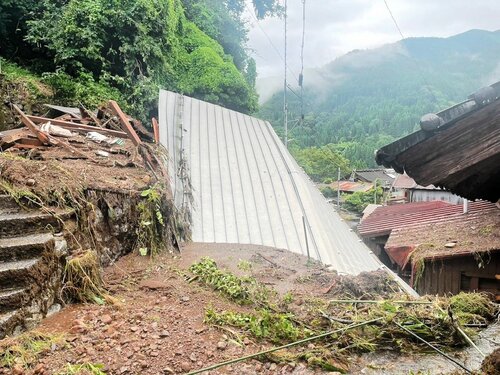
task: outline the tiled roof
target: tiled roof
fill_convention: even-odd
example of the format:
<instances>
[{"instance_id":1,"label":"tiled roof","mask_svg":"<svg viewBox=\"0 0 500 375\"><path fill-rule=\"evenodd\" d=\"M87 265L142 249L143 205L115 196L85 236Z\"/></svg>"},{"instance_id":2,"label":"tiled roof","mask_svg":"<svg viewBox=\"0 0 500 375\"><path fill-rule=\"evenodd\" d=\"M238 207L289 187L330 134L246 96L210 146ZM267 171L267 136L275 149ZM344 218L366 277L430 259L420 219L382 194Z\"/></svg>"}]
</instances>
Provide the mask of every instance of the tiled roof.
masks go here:
<instances>
[{"instance_id":1,"label":"tiled roof","mask_svg":"<svg viewBox=\"0 0 500 375\"><path fill-rule=\"evenodd\" d=\"M387 173L385 169L366 169L364 170L357 170L353 171L354 176L368 182L375 182L375 180L379 180L386 181L391 185L395 178L395 174Z\"/></svg>"},{"instance_id":2,"label":"tiled roof","mask_svg":"<svg viewBox=\"0 0 500 375\"><path fill-rule=\"evenodd\" d=\"M371 214L361 222L358 228L360 234L364 237L377 237L391 234L392 230L414 224L425 224L446 221L453 217L463 215L463 205L456 205L442 201L431 201L429 202L418 202L379 207ZM492 203L480 201L478 202L469 202L469 212L479 212L484 209L491 207Z\"/></svg>"},{"instance_id":3,"label":"tiled roof","mask_svg":"<svg viewBox=\"0 0 500 375\"><path fill-rule=\"evenodd\" d=\"M395 179L393 183L392 187L396 189L423 189L430 190L439 189L434 186L435 185L422 186L418 184L410 177L405 173L406 174L398 174Z\"/></svg>"},{"instance_id":4,"label":"tiled roof","mask_svg":"<svg viewBox=\"0 0 500 375\"><path fill-rule=\"evenodd\" d=\"M474 253L478 253L495 250L500 250L500 210L492 203L475 205L475 209L466 214L457 214L436 222L417 223L393 229L385 246L386 251L399 264L404 267L410 255L413 263L419 259L436 258L443 258Z\"/></svg>"}]
</instances>

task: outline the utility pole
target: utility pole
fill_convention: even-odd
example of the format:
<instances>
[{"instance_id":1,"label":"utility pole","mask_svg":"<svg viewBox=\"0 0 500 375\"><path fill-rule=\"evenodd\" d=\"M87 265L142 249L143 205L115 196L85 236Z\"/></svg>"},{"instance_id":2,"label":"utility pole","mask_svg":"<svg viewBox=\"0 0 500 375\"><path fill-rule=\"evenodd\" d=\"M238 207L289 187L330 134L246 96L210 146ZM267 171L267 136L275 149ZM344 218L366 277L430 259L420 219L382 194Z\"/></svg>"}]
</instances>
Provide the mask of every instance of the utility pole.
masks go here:
<instances>
[{"instance_id":1,"label":"utility pole","mask_svg":"<svg viewBox=\"0 0 500 375\"><path fill-rule=\"evenodd\" d=\"M341 171L339 166L338 168L338 172L337 189L337 206L339 210L340 208L340 177Z\"/></svg>"},{"instance_id":2,"label":"utility pole","mask_svg":"<svg viewBox=\"0 0 500 375\"><path fill-rule=\"evenodd\" d=\"M374 184L374 204L377 204L377 179L375 179Z\"/></svg>"},{"instance_id":3,"label":"utility pole","mask_svg":"<svg viewBox=\"0 0 500 375\"><path fill-rule=\"evenodd\" d=\"M287 149L288 147L288 127L287 104L287 48L287 0L285 0L284 3L284 80L283 103L284 125L284 144Z\"/></svg>"}]
</instances>

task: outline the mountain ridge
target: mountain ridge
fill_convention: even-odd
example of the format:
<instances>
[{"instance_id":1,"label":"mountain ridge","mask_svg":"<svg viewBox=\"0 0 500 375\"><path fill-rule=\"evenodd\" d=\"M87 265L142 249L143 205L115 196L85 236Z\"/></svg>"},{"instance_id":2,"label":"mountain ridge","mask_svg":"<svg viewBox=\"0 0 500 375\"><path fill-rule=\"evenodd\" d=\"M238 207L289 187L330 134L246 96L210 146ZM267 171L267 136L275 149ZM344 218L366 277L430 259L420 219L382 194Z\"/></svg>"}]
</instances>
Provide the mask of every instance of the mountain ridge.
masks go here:
<instances>
[{"instance_id":1,"label":"mountain ridge","mask_svg":"<svg viewBox=\"0 0 500 375\"><path fill-rule=\"evenodd\" d=\"M355 50L334 60L305 77L304 98L304 122L290 131L291 146L301 148L335 144L343 155L352 162L354 167L371 167L375 165L373 158L374 151L386 143L405 135L418 128L418 121L425 113L438 111L465 99L469 94L500 79L500 30L492 31L475 29L445 38L431 37L415 37L367 50ZM270 121L278 133L282 133L282 93L278 92L260 108L259 116ZM294 95L289 94L289 119L300 119L301 101Z\"/></svg>"}]
</instances>

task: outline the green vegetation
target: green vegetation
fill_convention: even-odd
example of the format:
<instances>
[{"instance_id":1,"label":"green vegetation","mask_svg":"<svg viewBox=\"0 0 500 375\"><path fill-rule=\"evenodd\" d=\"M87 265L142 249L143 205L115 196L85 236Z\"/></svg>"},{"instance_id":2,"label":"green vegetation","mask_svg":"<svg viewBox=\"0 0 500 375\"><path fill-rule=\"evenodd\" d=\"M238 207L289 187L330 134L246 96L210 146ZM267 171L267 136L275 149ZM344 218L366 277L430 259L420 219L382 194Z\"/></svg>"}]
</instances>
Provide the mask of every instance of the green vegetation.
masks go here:
<instances>
[{"instance_id":1,"label":"green vegetation","mask_svg":"<svg viewBox=\"0 0 500 375\"><path fill-rule=\"evenodd\" d=\"M398 43L371 50L354 51L337 59L319 70L305 73L305 117L302 124L293 128L289 134L293 147L304 149L332 144L349 161L352 168L375 167L374 150L420 128L418 122L422 115L431 112L436 112L463 100L472 92L498 79L497 69L500 56L500 32L473 30L447 39L431 38L410 38ZM279 134L283 134L282 93L276 93L261 109L258 115L270 121ZM289 118L294 119L300 118L300 104L297 96L289 95Z\"/></svg>"},{"instance_id":2,"label":"green vegetation","mask_svg":"<svg viewBox=\"0 0 500 375\"><path fill-rule=\"evenodd\" d=\"M373 188L366 192L359 191L347 196L345 200L344 207L348 210L360 213L370 204L375 203L375 193L376 195L376 200L379 205L383 200L384 193L382 187L377 187L376 194Z\"/></svg>"},{"instance_id":3,"label":"green vegetation","mask_svg":"<svg viewBox=\"0 0 500 375\"><path fill-rule=\"evenodd\" d=\"M0 6L0 54L35 73L54 89L55 99L62 104L73 105L81 102L92 109L104 99L116 99L126 111L146 121L155 111L158 88L166 88L244 112L254 112L257 108L257 96L254 88L255 76L255 64L246 54L245 45L247 32L242 15L244 4L243 0L212 1L168 0L113 1L101 0L45 0L41 1L29 0L14 1L6 0ZM280 12L276 0L255 0L254 5L259 16L263 17Z\"/></svg>"},{"instance_id":4,"label":"green vegetation","mask_svg":"<svg viewBox=\"0 0 500 375\"><path fill-rule=\"evenodd\" d=\"M0 347L0 361L0 367L3 367L11 369L17 366L26 369L35 364L42 354L53 349L52 347L64 345L65 341L63 335L54 335L33 331L35 332L29 332L17 337L11 339L7 339L2 345L5 347Z\"/></svg>"},{"instance_id":5,"label":"green vegetation","mask_svg":"<svg viewBox=\"0 0 500 375\"><path fill-rule=\"evenodd\" d=\"M92 375L107 375L103 370L105 366L101 364L83 363L85 364L79 364L73 365L68 363L63 371L57 373L57 375L79 375L77 374L85 375L83 374Z\"/></svg>"},{"instance_id":6,"label":"green vegetation","mask_svg":"<svg viewBox=\"0 0 500 375\"><path fill-rule=\"evenodd\" d=\"M341 171L341 177L344 177L350 174L351 170L349 162L338 150L335 145L330 144L320 147L312 147L302 149L296 146L290 148L291 153L307 174L316 182L322 182L326 179L331 178L337 179L338 171L339 167Z\"/></svg>"},{"instance_id":7,"label":"green vegetation","mask_svg":"<svg viewBox=\"0 0 500 375\"><path fill-rule=\"evenodd\" d=\"M139 253L144 256L148 254L152 255L157 255L165 246L162 234L164 226L162 199L163 201L162 189L158 186L154 186L141 192L141 201L138 203L137 208L139 212L139 225L137 229L137 248L139 249Z\"/></svg>"},{"instance_id":8,"label":"green vegetation","mask_svg":"<svg viewBox=\"0 0 500 375\"><path fill-rule=\"evenodd\" d=\"M251 277L239 277L230 272L219 269L215 261L206 257L200 260L200 262L193 264L189 270L196 276L192 279L197 279L205 284L210 286L215 290L220 292L230 299L241 304L256 303L260 302L263 303L267 301L270 290L257 283L255 279Z\"/></svg>"}]
</instances>

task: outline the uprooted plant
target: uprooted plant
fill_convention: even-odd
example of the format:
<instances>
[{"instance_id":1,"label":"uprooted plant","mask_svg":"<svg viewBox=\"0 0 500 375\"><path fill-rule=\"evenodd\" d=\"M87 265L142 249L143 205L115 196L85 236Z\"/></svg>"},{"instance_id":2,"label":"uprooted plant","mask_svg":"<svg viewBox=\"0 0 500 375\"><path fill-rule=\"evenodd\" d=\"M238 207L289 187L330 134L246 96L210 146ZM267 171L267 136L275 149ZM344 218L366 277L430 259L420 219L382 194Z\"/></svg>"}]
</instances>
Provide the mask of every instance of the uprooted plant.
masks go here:
<instances>
[{"instance_id":1,"label":"uprooted plant","mask_svg":"<svg viewBox=\"0 0 500 375\"><path fill-rule=\"evenodd\" d=\"M463 293L449 298L437 297L414 300L406 296L393 296L398 299L374 301L312 299L303 304L300 308L290 303L281 303L277 294L250 277L239 277L228 271L219 269L213 259L203 258L200 262L193 264L189 269L195 276L189 280L197 280L215 290L240 305L253 306L254 310L250 312L219 310L211 306L206 310L205 323L220 327L232 327L239 330L240 334L251 336L257 340L266 341L277 345L285 344L331 331L339 330L349 325L377 319L376 323L363 326L316 340L314 344L306 349L290 348L265 355L267 359L278 362L305 361L309 366L343 372L347 371L349 354L369 352L386 347L396 348L402 351L423 351L429 349L420 338L445 351L468 345L468 336L475 333L467 326L488 323L498 312L496 305L492 303L487 295L472 293ZM291 292L282 297L289 300Z\"/></svg>"}]
</instances>

